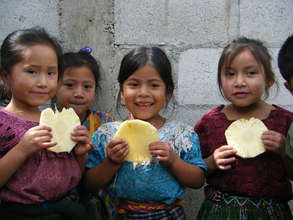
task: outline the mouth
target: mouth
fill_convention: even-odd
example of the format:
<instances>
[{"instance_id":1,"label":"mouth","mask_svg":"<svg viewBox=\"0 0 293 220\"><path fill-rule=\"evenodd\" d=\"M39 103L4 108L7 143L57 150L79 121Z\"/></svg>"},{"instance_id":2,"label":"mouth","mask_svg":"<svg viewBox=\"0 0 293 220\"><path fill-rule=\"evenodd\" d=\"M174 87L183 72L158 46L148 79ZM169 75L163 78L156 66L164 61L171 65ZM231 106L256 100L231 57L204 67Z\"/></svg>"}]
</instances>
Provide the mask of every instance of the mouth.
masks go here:
<instances>
[{"instance_id":1,"label":"mouth","mask_svg":"<svg viewBox=\"0 0 293 220\"><path fill-rule=\"evenodd\" d=\"M238 98L245 98L248 94L248 92L237 92L233 93L233 97L234 96Z\"/></svg>"},{"instance_id":2,"label":"mouth","mask_svg":"<svg viewBox=\"0 0 293 220\"><path fill-rule=\"evenodd\" d=\"M135 106L139 107L137 108L146 109L151 108L153 105L153 103L148 103L150 102L146 103L135 103Z\"/></svg>"},{"instance_id":3,"label":"mouth","mask_svg":"<svg viewBox=\"0 0 293 220\"><path fill-rule=\"evenodd\" d=\"M38 96L45 96L49 94L48 92L37 91L35 91L33 92L31 93Z\"/></svg>"},{"instance_id":4,"label":"mouth","mask_svg":"<svg viewBox=\"0 0 293 220\"><path fill-rule=\"evenodd\" d=\"M86 104L84 103L69 103L70 106L84 106Z\"/></svg>"}]
</instances>

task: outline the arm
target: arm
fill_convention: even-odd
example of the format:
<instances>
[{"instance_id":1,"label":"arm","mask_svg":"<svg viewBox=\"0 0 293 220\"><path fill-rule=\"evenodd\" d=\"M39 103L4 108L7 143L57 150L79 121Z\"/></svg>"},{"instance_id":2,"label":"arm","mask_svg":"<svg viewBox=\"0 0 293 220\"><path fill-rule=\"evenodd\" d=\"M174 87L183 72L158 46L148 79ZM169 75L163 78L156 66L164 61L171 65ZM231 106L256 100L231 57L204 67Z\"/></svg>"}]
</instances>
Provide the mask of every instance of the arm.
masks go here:
<instances>
[{"instance_id":1,"label":"arm","mask_svg":"<svg viewBox=\"0 0 293 220\"><path fill-rule=\"evenodd\" d=\"M49 127L45 126L37 126L28 130L21 139L19 143L16 145L9 151L0 159L0 188L4 185L29 156L34 153L42 149L52 147L57 144L50 141L51 137L51 131Z\"/></svg>"},{"instance_id":2,"label":"arm","mask_svg":"<svg viewBox=\"0 0 293 220\"><path fill-rule=\"evenodd\" d=\"M200 188L204 183L204 172L199 166L186 162L176 155L172 149L169 143L163 142L155 142L150 144L150 150L151 154L153 154L157 156L157 160L160 162L166 163L170 170L173 174L178 180L181 184L187 187L196 188Z\"/></svg>"},{"instance_id":3,"label":"arm","mask_svg":"<svg viewBox=\"0 0 293 220\"><path fill-rule=\"evenodd\" d=\"M174 154L174 161L169 164L169 168L171 171L175 176L181 183L183 185L187 187L196 188L194 189L200 188L204 184L205 176L203 169L193 164L188 163L183 160L179 157L173 152L171 153Z\"/></svg>"},{"instance_id":4,"label":"arm","mask_svg":"<svg viewBox=\"0 0 293 220\"><path fill-rule=\"evenodd\" d=\"M127 155L129 151L129 149L127 143L121 139L117 139L112 141L111 141L107 147L106 150L107 157L102 161L102 163L90 169L86 172L85 179L84 183L86 188L90 191L94 192L99 188L104 188L114 177L116 173L119 169L124 159Z\"/></svg>"},{"instance_id":5,"label":"arm","mask_svg":"<svg viewBox=\"0 0 293 220\"><path fill-rule=\"evenodd\" d=\"M77 142L77 144L74 149L74 153L81 170L83 172L84 169L86 164L87 154L92 148L91 140L89 132L84 126L77 126L73 131L71 135L71 139L76 142Z\"/></svg>"}]
</instances>

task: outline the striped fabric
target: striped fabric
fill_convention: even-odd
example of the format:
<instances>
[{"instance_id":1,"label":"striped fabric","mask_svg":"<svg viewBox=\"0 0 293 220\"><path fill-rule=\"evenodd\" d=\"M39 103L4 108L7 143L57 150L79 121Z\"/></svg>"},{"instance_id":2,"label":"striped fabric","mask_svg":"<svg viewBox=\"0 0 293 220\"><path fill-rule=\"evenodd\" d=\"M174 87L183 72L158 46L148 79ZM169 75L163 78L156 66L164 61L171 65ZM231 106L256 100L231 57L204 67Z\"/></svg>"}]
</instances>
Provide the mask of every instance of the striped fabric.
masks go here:
<instances>
[{"instance_id":1,"label":"striped fabric","mask_svg":"<svg viewBox=\"0 0 293 220\"><path fill-rule=\"evenodd\" d=\"M125 214L120 214L118 218L120 220L184 220L186 219L183 208L182 206L176 206L170 209L159 210L159 211L148 213L142 213L128 212Z\"/></svg>"},{"instance_id":2,"label":"striped fabric","mask_svg":"<svg viewBox=\"0 0 293 220\"><path fill-rule=\"evenodd\" d=\"M222 220L286 220L292 220L293 218L289 207L287 202L285 201L270 199L246 197L242 197L220 192L221 191L216 190L212 191L210 189L208 193L206 190L206 200L204 201L198 214L198 220L215 220L213 219Z\"/></svg>"},{"instance_id":3,"label":"striped fabric","mask_svg":"<svg viewBox=\"0 0 293 220\"><path fill-rule=\"evenodd\" d=\"M114 121L114 120L113 116L110 113L106 112L99 112L92 110L90 110L86 119L83 123L84 126L87 127L90 132L91 137L101 124L108 122L110 122Z\"/></svg>"}]
</instances>

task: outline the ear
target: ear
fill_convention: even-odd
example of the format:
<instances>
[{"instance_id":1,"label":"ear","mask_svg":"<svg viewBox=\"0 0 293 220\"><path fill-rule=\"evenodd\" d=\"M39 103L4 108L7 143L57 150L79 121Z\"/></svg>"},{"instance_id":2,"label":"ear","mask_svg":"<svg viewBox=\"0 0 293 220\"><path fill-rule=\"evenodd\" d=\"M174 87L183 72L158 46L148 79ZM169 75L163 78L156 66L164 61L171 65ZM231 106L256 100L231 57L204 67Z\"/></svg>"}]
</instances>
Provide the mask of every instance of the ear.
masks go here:
<instances>
[{"instance_id":1,"label":"ear","mask_svg":"<svg viewBox=\"0 0 293 220\"><path fill-rule=\"evenodd\" d=\"M120 101L122 106L125 106L125 98L122 90L119 91Z\"/></svg>"},{"instance_id":2,"label":"ear","mask_svg":"<svg viewBox=\"0 0 293 220\"><path fill-rule=\"evenodd\" d=\"M166 102L167 104L170 100L172 96L171 94L166 94Z\"/></svg>"},{"instance_id":3,"label":"ear","mask_svg":"<svg viewBox=\"0 0 293 220\"><path fill-rule=\"evenodd\" d=\"M285 84L284 85L287 90L292 93L292 89L289 83L287 81L283 83Z\"/></svg>"},{"instance_id":4,"label":"ear","mask_svg":"<svg viewBox=\"0 0 293 220\"><path fill-rule=\"evenodd\" d=\"M269 81L267 84L267 89L271 88L275 82L276 81Z\"/></svg>"},{"instance_id":5,"label":"ear","mask_svg":"<svg viewBox=\"0 0 293 220\"><path fill-rule=\"evenodd\" d=\"M1 80L7 84L8 82L9 84L8 80L9 82L9 78L7 72L1 68L0 69L0 80Z\"/></svg>"}]
</instances>

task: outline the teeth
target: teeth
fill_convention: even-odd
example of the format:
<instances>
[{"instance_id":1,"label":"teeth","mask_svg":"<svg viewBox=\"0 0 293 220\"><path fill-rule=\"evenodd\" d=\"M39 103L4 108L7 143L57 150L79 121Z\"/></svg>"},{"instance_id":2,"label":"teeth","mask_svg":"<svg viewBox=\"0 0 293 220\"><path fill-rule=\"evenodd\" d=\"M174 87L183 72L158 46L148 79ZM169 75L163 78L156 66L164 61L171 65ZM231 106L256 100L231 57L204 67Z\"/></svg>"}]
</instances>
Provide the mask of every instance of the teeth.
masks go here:
<instances>
[{"instance_id":1,"label":"teeth","mask_svg":"<svg viewBox=\"0 0 293 220\"><path fill-rule=\"evenodd\" d=\"M150 104L136 104L139 106L144 107L148 107L152 105Z\"/></svg>"}]
</instances>

